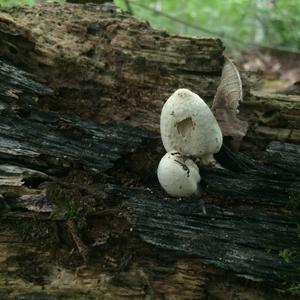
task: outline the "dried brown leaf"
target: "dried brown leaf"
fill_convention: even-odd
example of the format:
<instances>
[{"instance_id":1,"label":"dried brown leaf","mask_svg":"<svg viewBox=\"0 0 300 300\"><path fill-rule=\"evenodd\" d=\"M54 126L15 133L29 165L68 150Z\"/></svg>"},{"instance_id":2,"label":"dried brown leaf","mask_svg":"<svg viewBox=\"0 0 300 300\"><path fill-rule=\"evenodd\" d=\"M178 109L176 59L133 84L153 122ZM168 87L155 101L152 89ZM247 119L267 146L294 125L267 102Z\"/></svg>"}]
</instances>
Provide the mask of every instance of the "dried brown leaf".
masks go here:
<instances>
[{"instance_id":1,"label":"dried brown leaf","mask_svg":"<svg viewBox=\"0 0 300 300\"><path fill-rule=\"evenodd\" d=\"M213 103L212 110L218 122L224 137L231 137L232 141L231 145L233 149L238 150L240 146L241 142L247 131L248 125L246 121L241 121L237 116L238 112L239 103L243 101L242 84L240 76L238 71L236 67L233 63L229 58L225 57L225 63L222 72L221 81L216 93Z\"/></svg>"}]
</instances>

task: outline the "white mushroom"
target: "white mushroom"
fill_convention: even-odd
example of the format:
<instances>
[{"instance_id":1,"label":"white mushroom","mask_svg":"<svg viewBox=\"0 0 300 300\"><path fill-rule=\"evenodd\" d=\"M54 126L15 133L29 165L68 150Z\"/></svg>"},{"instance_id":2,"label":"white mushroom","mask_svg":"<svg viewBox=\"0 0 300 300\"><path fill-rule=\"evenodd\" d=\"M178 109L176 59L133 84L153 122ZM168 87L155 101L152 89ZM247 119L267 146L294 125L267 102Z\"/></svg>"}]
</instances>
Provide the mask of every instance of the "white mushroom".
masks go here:
<instances>
[{"instance_id":1,"label":"white mushroom","mask_svg":"<svg viewBox=\"0 0 300 300\"><path fill-rule=\"evenodd\" d=\"M199 158L203 164L208 164L214 161L213 154L218 152L220 150L222 143L222 134L216 119L208 106L198 95L186 89L177 89L169 98L164 105L161 113L160 122L160 130L163 144L167 152L175 149L184 155L192 157Z\"/></svg>"},{"instance_id":2,"label":"white mushroom","mask_svg":"<svg viewBox=\"0 0 300 300\"><path fill-rule=\"evenodd\" d=\"M163 156L159 164L157 172L158 179L161 185L166 192L170 195L174 197L188 197L193 195L198 194L198 185L201 179L198 167L191 159L185 158L178 151L174 150L167 153Z\"/></svg>"}]
</instances>

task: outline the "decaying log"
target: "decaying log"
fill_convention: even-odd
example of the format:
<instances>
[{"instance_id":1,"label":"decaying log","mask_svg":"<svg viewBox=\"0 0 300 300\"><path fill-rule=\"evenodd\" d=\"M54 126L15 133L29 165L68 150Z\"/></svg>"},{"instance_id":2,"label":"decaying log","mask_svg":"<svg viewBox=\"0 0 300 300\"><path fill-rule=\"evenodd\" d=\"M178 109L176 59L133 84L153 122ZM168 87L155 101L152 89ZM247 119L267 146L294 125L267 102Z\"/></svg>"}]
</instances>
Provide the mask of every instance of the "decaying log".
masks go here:
<instances>
[{"instance_id":1,"label":"decaying log","mask_svg":"<svg viewBox=\"0 0 300 300\"><path fill-rule=\"evenodd\" d=\"M268 94L257 92L252 92L251 96L247 98L242 104L240 108L241 116L249 121L249 128L247 134L246 142L250 142L252 147L265 148L270 141L277 140L296 143L300 143L300 96L275 94Z\"/></svg>"},{"instance_id":2,"label":"decaying log","mask_svg":"<svg viewBox=\"0 0 300 300\"><path fill-rule=\"evenodd\" d=\"M94 287L90 297L98 297L106 293L107 297L158 297L179 294L181 299L195 299L215 292L208 284L208 278L216 272L209 265L237 275L256 280L297 282L300 278L298 270L300 263L296 253L300 252L299 233L297 216L288 212L292 196L296 196L300 189L298 174L299 146L273 142L268 149L263 163L258 163L241 154L234 154L225 147L216 158L227 169L202 169L203 195L208 214L204 216L198 202L194 200L176 201L167 198L158 186L155 176L155 169L162 152L159 136L144 129L139 129L123 124L105 124L101 125L63 113L42 110L34 98L44 95L52 96L50 90L28 78L28 74L17 70L2 62L0 76L4 74L10 90L19 90L18 97L13 93L5 93L6 87L2 88L0 96L2 106L0 129L1 146L0 150L1 172L0 180L1 192L1 235L2 261L0 269L6 279L0 283L4 295L12 297L23 293L29 297L28 290L53 296L66 295L71 291L71 297L78 297L86 292L87 286ZM79 218L86 217L87 226L80 232L73 226L82 222L70 215L69 208L83 209L83 214L74 214ZM72 267L56 258L56 266L49 263L53 260L52 247L59 256L78 262ZM82 248L89 251L88 261L79 257ZM66 244L74 248L73 254L66 254ZM150 250L142 241L158 247ZM68 237L60 236L63 227ZM31 261L30 254L37 258L36 263ZM97 288L94 282L101 280L102 284ZM87 213L85 203L92 203ZM128 246L120 248L126 238ZM68 203L62 207L59 198ZM180 286L169 290L172 284ZM38 239L44 247L35 243ZM71 283L74 279L77 283L76 287ZM273 163L277 155L281 158ZM99 258L99 253L106 258Z\"/></svg>"},{"instance_id":3,"label":"decaying log","mask_svg":"<svg viewBox=\"0 0 300 300\"><path fill-rule=\"evenodd\" d=\"M165 32L152 29L148 23L121 12L118 8L112 9L111 6L89 4L85 5L67 4L46 4L33 8L19 8L9 9L0 13L0 55L19 65L47 81L48 85L57 92L55 101L48 100L44 105L53 109L76 113L102 123L111 120L120 121L158 131L159 113L164 101L173 91L182 86L192 89L204 98L208 100L213 98L219 81L223 62L223 46L220 40L212 39L198 39L171 35Z\"/></svg>"},{"instance_id":4,"label":"decaying log","mask_svg":"<svg viewBox=\"0 0 300 300\"><path fill-rule=\"evenodd\" d=\"M267 149L267 154L268 162L273 165L281 169L282 170L286 171L287 175L289 175L292 173L298 175L300 174L300 162L298 158L300 153L299 152L299 146L297 145L285 143L276 142L272 142L268 148Z\"/></svg>"},{"instance_id":5,"label":"decaying log","mask_svg":"<svg viewBox=\"0 0 300 300\"><path fill-rule=\"evenodd\" d=\"M10 9L0 12L0 55L6 60L0 62L0 298L22 298L111 299L207 299L227 299L234 295L265 299L288 299L284 290L298 285L300 280L299 203L300 186L299 171L300 148L294 135L282 136L270 134L270 130L281 128L298 132L297 98L274 96L248 95L240 108L242 117L251 124L245 145L250 149L263 137L265 144L277 139L291 142L273 141L255 160L245 153L232 153L225 145L216 157L224 169L201 168L202 184L202 199L206 202L207 215L203 215L197 199L178 200L169 199L158 185L155 172L159 159L164 153L158 131L160 109L163 102L176 88L184 86L190 88L208 100L212 100L219 80L223 60L221 43L217 40L173 36L153 29L146 23L106 6L62 4L45 4L41 7ZM262 126L268 127L267 133L263 135L260 130ZM263 281L259 286L251 281ZM270 116L268 107L274 108Z\"/></svg>"},{"instance_id":6,"label":"decaying log","mask_svg":"<svg viewBox=\"0 0 300 300\"><path fill-rule=\"evenodd\" d=\"M36 74L41 79L46 80L49 86L56 90L55 100L47 98L41 102L45 107L79 114L101 123L113 120L120 121L157 131L160 111L164 101L177 87L188 87L210 103L216 92L221 73L223 58L222 54L223 46L219 40L172 36L165 32L154 30L144 21L133 18L110 5L104 5L48 4L33 8L16 8L3 10L0 14L0 55ZM240 110L242 118L250 123L247 140L252 145L261 145L261 150L273 139L295 142L300 141L299 96L281 95L264 95L255 93L250 96L246 91Z\"/></svg>"},{"instance_id":7,"label":"decaying log","mask_svg":"<svg viewBox=\"0 0 300 300\"><path fill-rule=\"evenodd\" d=\"M159 114L164 102L174 90L180 87L189 88L198 94L206 101L210 103L215 95L220 78L223 62L223 46L220 40L191 38L171 35L165 32L152 29L147 22L136 19L109 4L105 5L86 4L85 5L67 4L45 4L32 8L23 8L3 9L0 13L0 55L36 75L55 91L56 98L43 98L40 103L47 108L74 113L101 123L112 121L123 121L128 124L145 128L158 132ZM246 140L251 146L258 145L263 150L268 142L279 139L288 142L299 142L300 138L299 129L299 96L253 94L246 90L240 110L241 117L250 123Z\"/></svg>"},{"instance_id":8,"label":"decaying log","mask_svg":"<svg viewBox=\"0 0 300 300\"><path fill-rule=\"evenodd\" d=\"M166 249L174 250L198 257L203 261L225 269L233 271L238 275L257 280L265 279L266 280L277 279L282 276L288 280L295 281L299 280L300 276L298 268L300 262L297 258L292 266L279 256L280 251L288 247L292 251L299 252L298 221L297 217L280 217L274 214L259 213L256 209L252 210L248 208L240 209L228 209L207 204L207 215L203 215L201 205L197 203L177 203L158 194L139 189L129 189L126 193L123 189L121 193L122 197L127 196L132 207L137 215L136 229L144 241Z\"/></svg>"}]
</instances>

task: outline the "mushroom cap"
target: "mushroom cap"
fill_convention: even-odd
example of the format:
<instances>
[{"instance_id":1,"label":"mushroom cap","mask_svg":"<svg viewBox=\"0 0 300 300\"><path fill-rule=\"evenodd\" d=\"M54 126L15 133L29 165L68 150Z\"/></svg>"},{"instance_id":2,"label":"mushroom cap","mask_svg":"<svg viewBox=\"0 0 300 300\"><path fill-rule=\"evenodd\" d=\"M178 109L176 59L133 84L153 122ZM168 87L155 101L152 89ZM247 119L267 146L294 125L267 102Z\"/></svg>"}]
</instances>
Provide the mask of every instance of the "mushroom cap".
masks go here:
<instances>
[{"instance_id":1,"label":"mushroom cap","mask_svg":"<svg viewBox=\"0 0 300 300\"><path fill-rule=\"evenodd\" d=\"M178 151L174 150L165 154L162 158L158 166L157 173L158 179L160 184L163 188L170 196L177 197L188 197L192 195L197 193L198 189L198 184L201 179L198 167L191 159L185 158Z\"/></svg>"},{"instance_id":2,"label":"mushroom cap","mask_svg":"<svg viewBox=\"0 0 300 300\"><path fill-rule=\"evenodd\" d=\"M196 157L201 157L205 155L210 155L218 152L221 148L223 139L221 131L216 119L207 104L196 94L187 89L178 89L168 98L163 107L160 118L160 130L163 144L167 152L175 149L184 155Z\"/></svg>"}]
</instances>

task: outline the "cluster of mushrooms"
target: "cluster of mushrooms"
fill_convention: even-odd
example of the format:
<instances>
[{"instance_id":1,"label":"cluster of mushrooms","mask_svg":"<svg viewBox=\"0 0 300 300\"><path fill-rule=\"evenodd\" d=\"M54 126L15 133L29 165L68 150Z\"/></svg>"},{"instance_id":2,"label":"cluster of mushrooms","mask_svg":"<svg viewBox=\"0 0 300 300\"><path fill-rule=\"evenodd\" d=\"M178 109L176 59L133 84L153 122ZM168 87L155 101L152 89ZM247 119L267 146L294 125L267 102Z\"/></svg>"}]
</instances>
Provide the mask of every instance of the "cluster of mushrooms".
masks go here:
<instances>
[{"instance_id":1,"label":"cluster of mushrooms","mask_svg":"<svg viewBox=\"0 0 300 300\"><path fill-rule=\"evenodd\" d=\"M159 182L162 187L170 196L179 198L199 195L199 184L201 179L198 167L196 163L203 165L213 164L215 161L213 155L219 151L222 145L223 140L221 130L215 117L210 109L204 101L196 94L187 89L177 89L168 99L165 103L162 110L160 120L160 127L162 142L167 153L162 158L158 166L157 173Z\"/></svg>"}]
</instances>

